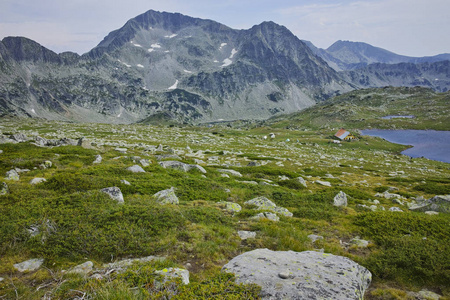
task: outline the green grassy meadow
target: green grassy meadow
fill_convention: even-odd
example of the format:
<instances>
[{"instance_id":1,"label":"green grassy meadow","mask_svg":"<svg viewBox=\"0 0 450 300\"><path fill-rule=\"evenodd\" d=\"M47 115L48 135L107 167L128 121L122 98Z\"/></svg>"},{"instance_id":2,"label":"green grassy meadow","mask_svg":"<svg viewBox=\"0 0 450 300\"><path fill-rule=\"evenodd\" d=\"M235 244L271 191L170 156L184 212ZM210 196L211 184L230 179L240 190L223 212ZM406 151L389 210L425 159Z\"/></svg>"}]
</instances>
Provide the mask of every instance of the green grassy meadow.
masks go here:
<instances>
[{"instance_id":1,"label":"green grassy meadow","mask_svg":"<svg viewBox=\"0 0 450 300\"><path fill-rule=\"evenodd\" d=\"M29 137L38 135L47 139L78 138L84 137L91 142L90 150L79 146L39 147L29 142L0 144L0 181L8 184L9 192L0 196L0 285L0 299L258 299L258 286L235 284L232 275L221 273L221 267L234 257L244 252L259 248L300 251L322 249L326 252L348 257L369 269L373 275L373 281L365 299L408 299L407 292L426 288L443 295L445 300L450 297L450 218L448 214L431 215L409 211L406 204L419 196L427 198L440 194L450 194L450 164L420 158L411 159L400 154L405 146L392 144L376 137L361 137L356 141L335 144L330 141L335 132L327 128L287 129L283 126L246 128L175 126L84 124L50 121L5 119L0 122L0 131L4 134L23 133ZM133 266L123 273L112 273L103 280L63 272L88 260L98 269L104 264L123 259L150 256L166 256L166 261ZM264 196L293 213L293 218L281 216L279 222L250 219L260 211L243 203L257 196ZM170 267L189 269L191 284L184 286L176 279L157 285L159 278L153 271ZM203 166L207 172L166 169L158 164L159 155L178 155L180 159L164 158ZM175 187L180 205L161 205L154 199L153 193ZM38 271L20 273L12 265L32 258L44 258L44 265ZM374 195L390 188L404 197L404 206ZM100 189L118 186L124 195L124 204L118 204ZM341 190L348 195L348 207L333 207L333 198ZM27 169L16 182L2 178L13 168ZM126 168L140 163L140 159L147 159L151 165L144 167L145 173L132 173ZM233 202L242 205L242 210L236 213L225 210L222 201ZM357 236L370 242L368 248L359 248L349 242ZM231 169L241 173L243 177L223 177L218 169ZM256 238L241 240L237 233L241 230L256 231ZM45 182L31 186L30 181L36 177L45 178ZM324 238L314 243L307 237L312 233ZM375 212L363 207L373 205L373 200L379 200ZM300 176L308 182L306 188L295 179ZM404 212L392 212L387 209L394 206L400 207ZM100 164L92 164L99 153L103 158ZM316 180L328 181L332 187L317 184ZM276 138L264 140L263 136L273 132ZM31 227L39 227L37 235L30 234ZM46 161L53 162L50 168L40 167ZM126 154L116 151L118 147L127 149ZM258 166L248 166L249 162L257 162Z\"/></svg>"}]
</instances>

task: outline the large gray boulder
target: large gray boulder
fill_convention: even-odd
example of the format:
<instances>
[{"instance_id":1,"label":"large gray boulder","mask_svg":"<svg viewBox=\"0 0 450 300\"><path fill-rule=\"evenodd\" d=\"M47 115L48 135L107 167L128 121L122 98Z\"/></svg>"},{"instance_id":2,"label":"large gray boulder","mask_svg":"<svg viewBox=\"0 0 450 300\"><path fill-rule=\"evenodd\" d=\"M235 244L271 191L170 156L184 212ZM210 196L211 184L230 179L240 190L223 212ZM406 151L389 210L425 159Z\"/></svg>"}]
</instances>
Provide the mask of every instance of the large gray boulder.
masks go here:
<instances>
[{"instance_id":1,"label":"large gray boulder","mask_svg":"<svg viewBox=\"0 0 450 300\"><path fill-rule=\"evenodd\" d=\"M427 200L419 201L418 201L414 204L410 205L409 209L413 211L419 211L423 212L430 211L446 213L450 213L450 195L437 195Z\"/></svg>"},{"instance_id":2,"label":"large gray boulder","mask_svg":"<svg viewBox=\"0 0 450 300\"><path fill-rule=\"evenodd\" d=\"M168 168L177 169L182 171L187 172L193 169L196 169L200 171L201 173L206 174L207 172L202 166L191 164L187 164L182 162L176 161L162 161L158 163L164 168Z\"/></svg>"},{"instance_id":3,"label":"large gray boulder","mask_svg":"<svg viewBox=\"0 0 450 300\"><path fill-rule=\"evenodd\" d=\"M109 187L101 190L104 194L105 193L110 196L111 199L115 200L119 203L124 203L124 200L123 195L119 187Z\"/></svg>"},{"instance_id":4,"label":"large gray boulder","mask_svg":"<svg viewBox=\"0 0 450 300\"><path fill-rule=\"evenodd\" d=\"M170 187L172 188L160 191L153 195L160 204L179 204L179 200L175 193L175 189L174 187Z\"/></svg>"},{"instance_id":5,"label":"large gray boulder","mask_svg":"<svg viewBox=\"0 0 450 300\"><path fill-rule=\"evenodd\" d=\"M347 206L347 196L344 192L340 191L334 198L333 201L333 205L336 206Z\"/></svg>"},{"instance_id":6,"label":"large gray boulder","mask_svg":"<svg viewBox=\"0 0 450 300\"><path fill-rule=\"evenodd\" d=\"M273 251L266 249L257 249L240 255L234 258L223 267L223 271L236 274L236 283L254 283L262 287L261 299L353 299L362 299L366 290L370 284L372 275L368 270L348 258L329 254L311 251L300 252L288 251Z\"/></svg>"}]
</instances>

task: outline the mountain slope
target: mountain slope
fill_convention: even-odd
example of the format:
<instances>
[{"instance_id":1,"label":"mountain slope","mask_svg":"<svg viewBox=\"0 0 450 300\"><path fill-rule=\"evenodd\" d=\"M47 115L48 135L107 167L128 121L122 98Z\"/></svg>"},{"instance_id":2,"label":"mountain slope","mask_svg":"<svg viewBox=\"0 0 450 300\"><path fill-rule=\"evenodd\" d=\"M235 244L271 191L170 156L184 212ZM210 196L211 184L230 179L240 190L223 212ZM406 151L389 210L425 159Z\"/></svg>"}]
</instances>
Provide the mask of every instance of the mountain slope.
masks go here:
<instances>
[{"instance_id":1,"label":"mountain slope","mask_svg":"<svg viewBox=\"0 0 450 300\"><path fill-rule=\"evenodd\" d=\"M449 130L450 118L450 92L442 93L437 93L433 90L421 87L386 87L382 88L373 88L357 90L338 96L297 113L284 116L275 117L266 121L267 125L278 127L305 128L320 129L327 128L336 130L340 128L353 129L375 128L386 129L424 129ZM409 117L385 118L388 116L407 116Z\"/></svg>"},{"instance_id":2,"label":"mountain slope","mask_svg":"<svg viewBox=\"0 0 450 300\"><path fill-rule=\"evenodd\" d=\"M68 53L56 54L34 42L21 38L8 38L3 40L0 50L6 54L5 66L13 71L8 75L2 74L0 94L4 114L13 109L17 114L55 119L124 123L134 122L163 113L181 122L211 121L221 119L266 118L278 113L288 113L310 106L335 94L353 89L344 81L321 59L315 56L309 48L284 27L268 21L247 30L235 30L214 21L198 19L178 14L149 11L127 22L122 28L112 32L91 51L81 57ZM18 87L16 91L10 92L15 83ZM34 44L30 48L26 44Z\"/></svg>"}]
</instances>

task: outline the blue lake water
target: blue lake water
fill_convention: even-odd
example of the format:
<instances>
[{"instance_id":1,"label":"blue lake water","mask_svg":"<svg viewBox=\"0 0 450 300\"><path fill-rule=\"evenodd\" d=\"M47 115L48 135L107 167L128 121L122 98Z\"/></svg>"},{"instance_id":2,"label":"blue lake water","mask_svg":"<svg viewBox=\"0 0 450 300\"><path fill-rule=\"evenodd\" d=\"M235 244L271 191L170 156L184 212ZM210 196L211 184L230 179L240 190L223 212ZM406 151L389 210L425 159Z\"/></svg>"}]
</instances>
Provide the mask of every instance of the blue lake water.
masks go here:
<instances>
[{"instance_id":1,"label":"blue lake water","mask_svg":"<svg viewBox=\"0 0 450 300\"><path fill-rule=\"evenodd\" d=\"M420 130L384 130L373 129L369 130L362 130L363 135L375 136L380 137L390 142L406 145L412 145L413 147L402 152L402 154L412 157L425 157L429 159L450 163L450 131Z\"/></svg>"}]
</instances>

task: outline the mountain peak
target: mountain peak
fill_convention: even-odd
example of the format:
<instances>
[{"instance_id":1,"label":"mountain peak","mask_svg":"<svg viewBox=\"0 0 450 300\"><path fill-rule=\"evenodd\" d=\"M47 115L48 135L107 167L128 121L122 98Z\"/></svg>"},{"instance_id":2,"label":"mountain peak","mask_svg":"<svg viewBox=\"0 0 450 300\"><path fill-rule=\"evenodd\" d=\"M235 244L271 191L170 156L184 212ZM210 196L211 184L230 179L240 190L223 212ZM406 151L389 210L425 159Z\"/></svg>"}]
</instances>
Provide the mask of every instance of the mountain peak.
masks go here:
<instances>
[{"instance_id":1,"label":"mountain peak","mask_svg":"<svg viewBox=\"0 0 450 300\"><path fill-rule=\"evenodd\" d=\"M23 37L13 37L5 37L2 41L2 43L6 49L9 57L10 57L17 61L31 61L36 62L40 61L44 62L61 63L60 57L54 52L48 49L36 42L30 39Z\"/></svg>"}]
</instances>

